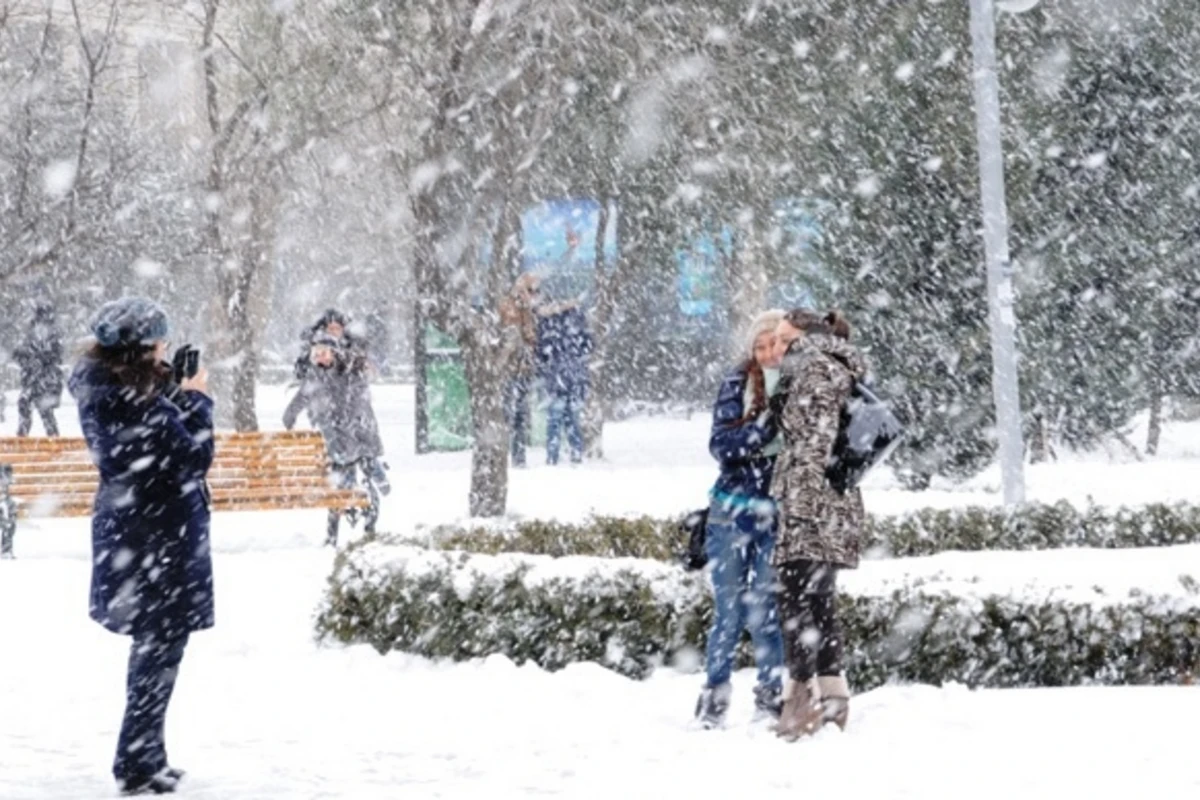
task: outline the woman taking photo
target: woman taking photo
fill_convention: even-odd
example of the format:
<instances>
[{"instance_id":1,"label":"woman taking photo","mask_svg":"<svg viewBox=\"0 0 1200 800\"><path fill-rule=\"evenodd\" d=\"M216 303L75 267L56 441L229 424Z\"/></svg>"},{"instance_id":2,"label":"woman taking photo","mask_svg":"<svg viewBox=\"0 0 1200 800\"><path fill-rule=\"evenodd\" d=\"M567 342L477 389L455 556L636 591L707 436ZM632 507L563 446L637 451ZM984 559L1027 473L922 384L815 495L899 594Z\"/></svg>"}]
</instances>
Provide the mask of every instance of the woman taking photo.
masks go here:
<instances>
[{"instance_id":1,"label":"woman taking photo","mask_svg":"<svg viewBox=\"0 0 1200 800\"><path fill-rule=\"evenodd\" d=\"M166 358L167 317L159 306L143 298L126 298L103 305L91 324L95 343L75 368L69 385L78 405L81 427L100 476L92 523L93 563L90 602L90 617L110 631L132 637L126 688L126 706L112 769L123 795L172 793L183 773L169 766L164 740L165 716L189 634L214 625L212 569L209 547L209 511L206 475L213 457L212 401L207 395L205 371L177 386Z\"/></svg>"},{"instance_id":2,"label":"woman taking photo","mask_svg":"<svg viewBox=\"0 0 1200 800\"><path fill-rule=\"evenodd\" d=\"M779 378L774 338L783 312L773 311L762 314L753 324L747 343L747 360L722 382L714 411L709 450L720 465L720 475L712 491L706 534L706 553L709 559L714 596L714 618L707 644L706 663L707 681L697 704L696 717L706 729L722 725L731 696L730 681L736 649L744 629L750 630L759 674L754 701L759 712L778 717L781 703L782 642L774 592L775 577L771 564L776 532L776 510L768 491L779 444L776 426L768 409L769 398Z\"/></svg>"},{"instance_id":3,"label":"woman taking photo","mask_svg":"<svg viewBox=\"0 0 1200 800\"><path fill-rule=\"evenodd\" d=\"M783 447L775 470L771 491L779 506L780 524L774 559L780 583L779 600L789 678L778 734L792 740L814 732L829 721L845 728L850 694L843 672L843 641L836 608L836 579L839 570L857 568L864 511L858 488L841 495L826 479L826 469L839 429L841 414L856 382L866 374L865 361L850 341L850 326L836 311L823 316L810 311L798 310L789 312L777 329L777 353L781 359L782 381L789 394L780 400Z\"/></svg>"}]
</instances>

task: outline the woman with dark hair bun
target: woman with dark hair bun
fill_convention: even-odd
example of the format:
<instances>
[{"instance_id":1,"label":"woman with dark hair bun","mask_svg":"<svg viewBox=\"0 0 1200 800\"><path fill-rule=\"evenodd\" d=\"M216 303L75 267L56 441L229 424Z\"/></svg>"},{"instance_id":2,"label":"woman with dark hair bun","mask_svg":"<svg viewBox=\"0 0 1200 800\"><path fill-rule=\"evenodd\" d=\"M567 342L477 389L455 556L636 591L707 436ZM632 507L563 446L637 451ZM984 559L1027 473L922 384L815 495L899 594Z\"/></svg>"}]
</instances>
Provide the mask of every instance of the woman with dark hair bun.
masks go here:
<instances>
[{"instance_id":1,"label":"woman with dark hair bun","mask_svg":"<svg viewBox=\"0 0 1200 800\"><path fill-rule=\"evenodd\" d=\"M784 442L770 490L778 505L780 521L774 559L780 585L779 601L789 681L784 694L784 706L777 732L791 741L814 732L830 721L845 728L849 707L849 691L843 670L843 634L836 615L836 583L839 570L857 568L864 511L858 488L841 494L830 485L825 472L838 434L842 412L856 382L866 374L866 362L850 341L851 327L837 311L822 315L805 309L789 312L777 328L777 345L782 355L782 379L788 394L778 402Z\"/></svg>"},{"instance_id":2,"label":"woman with dark hair bun","mask_svg":"<svg viewBox=\"0 0 1200 800\"><path fill-rule=\"evenodd\" d=\"M212 571L209 538L209 499L206 478L214 453L212 409L204 370L178 384L165 356L169 324L164 310L148 299L132 297L110 302L100 309L91 325L95 343L74 369L68 385L77 403L82 431L100 476L92 520L91 618L109 631L133 637L128 666L125 710L112 771L123 795L173 793L184 772L169 766L164 739L165 716L190 634L214 626Z\"/></svg>"}]
</instances>

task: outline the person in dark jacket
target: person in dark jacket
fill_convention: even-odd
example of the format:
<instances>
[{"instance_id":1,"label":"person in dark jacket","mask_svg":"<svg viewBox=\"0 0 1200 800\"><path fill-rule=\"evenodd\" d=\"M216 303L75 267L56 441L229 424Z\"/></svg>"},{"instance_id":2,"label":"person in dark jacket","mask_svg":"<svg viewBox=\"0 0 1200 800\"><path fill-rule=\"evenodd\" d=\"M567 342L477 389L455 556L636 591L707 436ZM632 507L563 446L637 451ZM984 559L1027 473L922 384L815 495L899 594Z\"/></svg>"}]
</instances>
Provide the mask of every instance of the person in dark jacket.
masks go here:
<instances>
[{"instance_id":1,"label":"person in dark jacket","mask_svg":"<svg viewBox=\"0 0 1200 800\"><path fill-rule=\"evenodd\" d=\"M58 436L58 429L54 411L60 404L64 381L61 367L63 354L62 334L56 320L54 307L41 302L36 308L33 320L25 337L12 354L19 367L21 388L18 403L18 437L28 436L32 426L32 412L35 407L41 418L47 436Z\"/></svg>"},{"instance_id":2,"label":"person in dark jacket","mask_svg":"<svg viewBox=\"0 0 1200 800\"><path fill-rule=\"evenodd\" d=\"M836 311L823 316L803 309L790 312L777 330L778 350L787 349L781 360L782 381L787 390L781 399L780 425L784 442L769 490L778 503L781 521L773 561L779 575L781 616L784 622L786 659L789 676L778 734L791 741L810 734L831 722L844 729L848 720L850 693L844 673L844 635L837 616L837 573L858 566L865 513L859 488L840 492L832 486L826 474L840 426L842 413L857 381L863 379L868 369L860 351L850 343L851 327Z\"/></svg>"},{"instance_id":3,"label":"person in dark jacket","mask_svg":"<svg viewBox=\"0 0 1200 800\"><path fill-rule=\"evenodd\" d=\"M316 322L303 330L300 335L301 347L294 366L294 377L302 382L312 365L310 354L315 338L323 334L327 334L340 342L359 359L366 362L366 343L359 338L352 335L349 329L349 318L338 310L331 308L326 310Z\"/></svg>"},{"instance_id":4,"label":"person in dark jacket","mask_svg":"<svg viewBox=\"0 0 1200 800\"><path fill-rule=\"evenodd\" d=\"M365 531L373 534L378 516L379 496L389 494L390 488L382 461L383 449L376 418L372 407L365 365L345 343L326 333L315 336L310 356L312 365L292 402L285 411L283 422L288 431L294 427L301 410L307 409L312 424L323 436L334 482L342 489L357 486L359 470L363 473L371 502L365 517ZM328 516L327 545L336 546L342 511L331 509ZM352 523L356 519L350 511Z\"/></svg>"},{"instance_id":5,"label":"person in dark jacket","mask_svg":"<svg viewBox=\"0 0 1200 800\"><path fill-rule=\"evenodd\" d=\"M122 794L172 793L183 774L169 765L164 739L165 718L189 635L214 626L214 603L206 475L214 456L212 409L205 371L176 386L170 366L164 363L168 321L161 307L144 298L126 298L103 305L91 325L96 343L75 367L68 385L78 405L81 428L100 476L92 520L92 565L90 617L109 631L133 637L128 668L125 711L112 770Z\"/></svg>"},{"instance_id":6,"label":"person in dark jacket","mask_svg":"<svg viewBox=\"0 0 1200 800\"><path fill-rule=\"evenodd\" d=\"M777 512L768 490L779 445L777 422L767 408L779 374L774 349L774 331L784 314L771 310L757 317L748 336L748 359L723 381L715 404L709 450L720 465L720 474L712 491L706 534L706 546L714 595L714 618L706 653L706 684L697 703L696 717L708 729L722 725L730 703L730 681L736 649L744 629L750 630L759 672L754 701L758 712L778 717L781 707L783 647L774 589L775 577L771 562L777 527Z\"/></svg>"},{"instance_id":7,"label":"person in dark jacket","mask_svg":"<svg viewBox=\"0 0 1200 800\"><path fill-rule=\"evenodd\" d=\"M547 464L554 465L559 463L562 433L565 428L572 463L582 462L584 445L581 419L589 384L588 359L592 349L592 342L584 312L575 302L563 308L549 309L538 321L538 355L543 381L550 400L547 424Z\"/></svg>"}]
</instances>

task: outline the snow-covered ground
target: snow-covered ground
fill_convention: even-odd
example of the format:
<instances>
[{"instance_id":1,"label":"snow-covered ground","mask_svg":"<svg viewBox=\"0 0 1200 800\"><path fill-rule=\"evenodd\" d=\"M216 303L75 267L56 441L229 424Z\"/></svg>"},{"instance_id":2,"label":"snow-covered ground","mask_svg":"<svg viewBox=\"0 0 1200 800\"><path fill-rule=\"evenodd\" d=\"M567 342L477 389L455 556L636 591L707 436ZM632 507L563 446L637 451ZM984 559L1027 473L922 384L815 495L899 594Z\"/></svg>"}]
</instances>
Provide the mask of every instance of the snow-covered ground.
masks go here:
<instances>
[{"instance_id":1,"label":"snow-covered ground","mask_svg":"<svg viewBox=\"0 0 1200 800\"><path fill-rule=\"evenodd\" d=\"M688 723L700 679L666 670L640 684L587 664L552 674L494 659L472 664L434 664L396 654L382 657L368 648L320 648L313 641L311 620L333 557L317 546L324 532L320 512L279 512L214 517L218 628L195 637L187 655L167 731L173 760L190 771L180 796L213 799L461 797L799 797L942 798L1195 797L1200 788L1190 733L1200 713L1200 691L1175 687L970 692L962 688L888 687L857 699L848 733L827 732L808 742L785 746L749 719L749 675L739 675L733 720L725 732L696 732ZM26 521L17 534L18 561L0 563L0 800L86 800L114 795L108 769L120 716L127 640L106 633L87 619L88 521ZM706 419L633 420L609 428L607 464L553 470L538 466L512 475L512 509L522 516L580 517L589 513L675 513L702 504L714 471L705 451ZM850 580L886 582L904 575L981 580L988 591L1089 591L1096 584L1114 592L1177 586L1179 574L1200 574L1200 547L1156 551L963 554L868 565ZM1030 470L1030 493L1035 499L1116 504L1192 498L1200 475L1200 425L1171 425L1161 457L1145 463L1109 463L1102 457L1072 457ZM412 457L411 392L386 386L375 393L393 469L394 494L386 501L382 528L399 533L466 514L467 454ZM866 497L872 511L887 513L923 505L946 506L996 502L994 474L917 495L901 491L885 476L876 477ZM279 390L265 390L260 403L267 426L277 420L285 398ZM78 430L69 407L61 414L66 433Z\"/></svg>"}]
</instances>

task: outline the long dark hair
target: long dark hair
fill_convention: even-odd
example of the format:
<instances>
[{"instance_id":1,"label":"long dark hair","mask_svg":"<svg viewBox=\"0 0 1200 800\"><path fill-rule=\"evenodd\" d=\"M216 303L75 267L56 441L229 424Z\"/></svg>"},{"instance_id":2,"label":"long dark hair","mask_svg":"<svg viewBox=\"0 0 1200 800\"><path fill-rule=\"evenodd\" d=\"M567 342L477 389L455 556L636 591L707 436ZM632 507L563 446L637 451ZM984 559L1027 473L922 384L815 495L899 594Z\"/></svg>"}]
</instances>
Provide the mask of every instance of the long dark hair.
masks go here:
<instances>
[{"instance_id":1,"label":"long dark hair","mask_svg":"<svg viewBox=\"0 0 1200 800\"><path fill-rule=\"evenodd\" d=\"M736 423L740 426L755 422L766 410L768 403L765 375L763 368L753 356L744 363L743 368L748 383L751 388L751 402L745 410L744 416Z\"/></svg>"},{"instance_id":2,"label":"long dark hair","mask_svg":"<svg viewBox=\"0 0 1200 800\"><path fill-rule=\"evenodd\" d=\"M170 367L153 357L154 346L141 345L126 347L104 347L95 343L86 353L86 357L106 368L114 377L117 384L130 389L140 398L149 398L159 393L170 378Z\"/></svg>"},{"instance_id":3,"label":"long dark hair","mask_svg":"<svg viewBox=\"0 0 1200 800\"><path fill-rule=\"evenodd\" d=\"M839 311L833 310L823 315L817 312L805 309L794 309L786 314L784 318L788 324L806 334L821 333L831 335L846 341L850 341L852 330L848 322Z\"/></svg>"}]
</instances>

